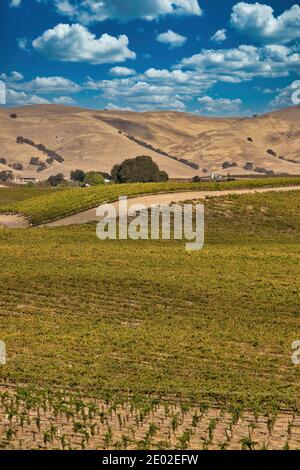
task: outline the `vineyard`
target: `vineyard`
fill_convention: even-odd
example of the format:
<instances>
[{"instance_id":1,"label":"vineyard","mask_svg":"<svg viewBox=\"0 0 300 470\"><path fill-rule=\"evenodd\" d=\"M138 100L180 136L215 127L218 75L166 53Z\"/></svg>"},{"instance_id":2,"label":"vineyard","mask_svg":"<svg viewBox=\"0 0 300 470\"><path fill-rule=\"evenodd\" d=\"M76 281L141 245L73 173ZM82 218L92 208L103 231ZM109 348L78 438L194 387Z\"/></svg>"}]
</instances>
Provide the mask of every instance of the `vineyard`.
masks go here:
<instances>
[{"instance_id":1,"label":"vineyard","mask_svg":"<svg viewBox=\"0 0 300 470\"><path fill-rule=\"evenodd\" d=\"M197 404L192 400L184 401L175 400L167 401L159 397L138 397L124 398L109 396L102 400L84 399L79 395L62 392L39 391L26 388L20 388L16 390L2 389L0 393L0 449L79 450L93 449L138 450L196 449L205 450L290 450L300 449L300 415L295 411L280 412L272 408L245 410L239 405L224 406L217 408L205 402Z\"/></svg>"},{"instance_id":2,"label":"vineyard","mask_svg":"<svg viewBox=\"0 0 300 470\"><path fill-rule=\"evenodd\" d=\"M15 213L24 215L35 225L50 221L95 207L102 203L115 201L120 196L134 197L143 194L152 194L183 191L191 191L235 189L246 189L266 187L272 187L300 185L300 177L287 177L285 178L270 178L255 180L243 180L219 183L215 182L207 183L178 183L174 182L158 183L147 183L101 186L89 188L81 188L69 189L58 191L52 191L38 197L33 197L8 204L0 203L0 212L5 213ZM0 200L1 202L1 191L8 191L0 189Z\"/></svg>"},{"instance_id":3,"label":"vineyard","mask_svg":"<svg viewBox=\"0 0 300 470\"><path fill-rule=\"evenodd\" d=\"M291 359L291 343L299 338L299 277L300 191L211 198L206 201L206 244L203 250L189 254L184 247L184 241L114 240L104 242L97 239L94 225L0 230L0 339L6 343L8 364L0 367L0 443L2 448L91 449L166 449L170 448L215 449L300 449L300 368L293 365ZM34 205L34 201L58 196L53 193L15 203Z\"/></svg>"}]
</instances>

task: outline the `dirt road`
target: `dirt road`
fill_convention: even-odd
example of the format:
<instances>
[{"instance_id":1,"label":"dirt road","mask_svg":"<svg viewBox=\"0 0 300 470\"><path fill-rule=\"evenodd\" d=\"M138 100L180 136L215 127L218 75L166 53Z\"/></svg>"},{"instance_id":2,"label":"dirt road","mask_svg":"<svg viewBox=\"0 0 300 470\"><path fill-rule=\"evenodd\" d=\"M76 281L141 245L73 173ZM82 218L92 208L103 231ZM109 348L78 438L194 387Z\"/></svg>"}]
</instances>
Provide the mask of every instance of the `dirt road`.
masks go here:
<instances>
[{"instance_id":1,"label":"dirt road","mask_svg":"<svg viewBox=\"0 0 300 470\"><path fill-rule=\"evenodd\" d=\"M239 195L272 192L284 192L300 190L300 186L291 186L287 187L262 188L239 190L212 191L195 191L149 195L140 196L128 199L128 208L135 204L142 204L149 208L152 205L178 203L182 201L204 199L210 197L219 197L236 194ZM83 224L96 221L97 220L96 211L96 207L67 217L65 217L49 223L41 225L42 226L52 227ZM17 228L29 227L29 222L23 216L7 215L0 215L0 227ZM118 210L118 201L113 203L114 207Z\"/></svg>"},{"instance_id":2,"label":"dirt road","mask_svg":"<svg viewBox=\"0 0 300 470\"><path fill-rule=\"evenodd\" d=\"M191 200L204 199L208 197L218 197L235 194L241 195L246 194L250 194L270 192L285 192L289 191L300 190L300 186L291 186L293 187L266 188L239 190L213 191L201 191L170 193L151 195L140 196L128 199L128 208L135 204L142 204L148 207L152 205L164 204L169 205L173 203L178 203L184 201ZM97 221L96 208L95 208L67 217L45 224L50 227L81 224ZM118 209L118 202L114 202L113 204L116 209Z\"/></svg>"}]
</instances>

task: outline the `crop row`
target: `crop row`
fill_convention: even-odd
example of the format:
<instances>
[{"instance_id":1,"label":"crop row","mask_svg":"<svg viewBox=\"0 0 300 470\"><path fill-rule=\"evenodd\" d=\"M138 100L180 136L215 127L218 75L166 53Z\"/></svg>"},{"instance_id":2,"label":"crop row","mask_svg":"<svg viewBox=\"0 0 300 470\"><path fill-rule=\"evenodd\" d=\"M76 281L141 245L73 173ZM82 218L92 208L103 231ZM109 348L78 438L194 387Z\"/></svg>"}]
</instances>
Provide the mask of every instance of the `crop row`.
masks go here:
<instances>
[{"instance_id":1,"label":"crop row","mask_svg":"<svg viewBox=\"0 0 300 470\"><path fill-rule=\"evenodd\" d=\"M145 183L103 186L88 188L77 188L64 190L18 202L13 204L4 205L0 209L1 213L17 213L25 215L33 225L36 225L80 212L97 206L102 203L115 201L120 196L134 197L139 195L165 193L184 191L209 191L231 189L249 189L254 188L283 186L300 185L300 178L264 178L260 180L240 180L236 181L219 183L215 182L207 183L181 183L177 182L155 183Z\"/></svg>"},{"instance_id":2,"label":"crop row","mask_svg":"<svg viewBox=\"0 0 300 470\"><path fill-rule=\"evenodd\" d=\"M102 400L82 397L77 393L54 391L43 391L30 388L19 388L15 390L3 388L0 394L0 449L59 449L63 450L82 449L115 449L119 450L136 449L142 450L155 449L198 449L202 450L217 449L225 450L230 449L252 450L257 449L296 449L300 447L299 435L300 419L297 411L283 412L276 409L263 410L259 407L249 410L244 409L239 403L214 407L208 402L196 402L192 400L169 399L165 397L143 396L122 397L107 394Z\"/></svg>"}]
</instances>

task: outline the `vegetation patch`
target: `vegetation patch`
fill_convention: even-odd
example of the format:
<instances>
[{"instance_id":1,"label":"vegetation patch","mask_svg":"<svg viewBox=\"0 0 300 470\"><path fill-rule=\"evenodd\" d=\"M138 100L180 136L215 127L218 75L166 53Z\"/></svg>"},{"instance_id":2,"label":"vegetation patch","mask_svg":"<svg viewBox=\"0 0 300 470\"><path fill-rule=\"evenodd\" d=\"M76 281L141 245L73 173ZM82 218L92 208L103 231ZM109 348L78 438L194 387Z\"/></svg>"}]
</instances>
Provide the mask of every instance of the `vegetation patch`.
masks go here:
<instances>
[{"instance_id":1,"label":"vegetation patch","mask_svg":"<svg viewBox=\"0 0 300 470\"><path fill-rule=\"evenodd\" d=\"M120 184L102 185L89 188L79 188L67 189L45 195L38 198L32 198L15 203L0 206L0 210L2 213L6 212L22 214L28 218L34 226L95 207L100 204L117 200L121 196L126 196L131 197L149 194L167 193L185 191L218 191L229 189L244 189L300 185L300 177L292 177L290 178L263 178L259 180L240 180L228 182L192 183L165 182L157 183L144 183Z\"/></svg>"}]
</instances>

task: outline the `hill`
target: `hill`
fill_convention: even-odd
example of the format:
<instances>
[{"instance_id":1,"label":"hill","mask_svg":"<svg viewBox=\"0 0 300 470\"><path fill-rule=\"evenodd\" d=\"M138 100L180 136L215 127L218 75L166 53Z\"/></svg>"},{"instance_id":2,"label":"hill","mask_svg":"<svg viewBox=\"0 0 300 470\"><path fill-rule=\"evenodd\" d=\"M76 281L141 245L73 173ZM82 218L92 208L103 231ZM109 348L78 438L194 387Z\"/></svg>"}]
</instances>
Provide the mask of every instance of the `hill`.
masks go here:
<instances>
[{"instance_id":1,"label":"hill","mask_svg":"<svg viewBox=\"0 0 300 470\"><path fill-rule=\"evenodd\" d=\"M129 158L144 154L151 156L161 169L167 171L172 178L189 178L197 174L201 176L214 172L221 174L262 174L277 173L300 174L300 108L296 107L250 118L210 118L189 114L165 111L141 113L118 111L100 111L56 105L38 105L12 109L0 109L0 170L14 167L15 175L45 179L53 173L63 172L67 177L72 169L110 171L113 165ZM18 118L10 117L14 112Z\"/></svg>"}]
</instances>

